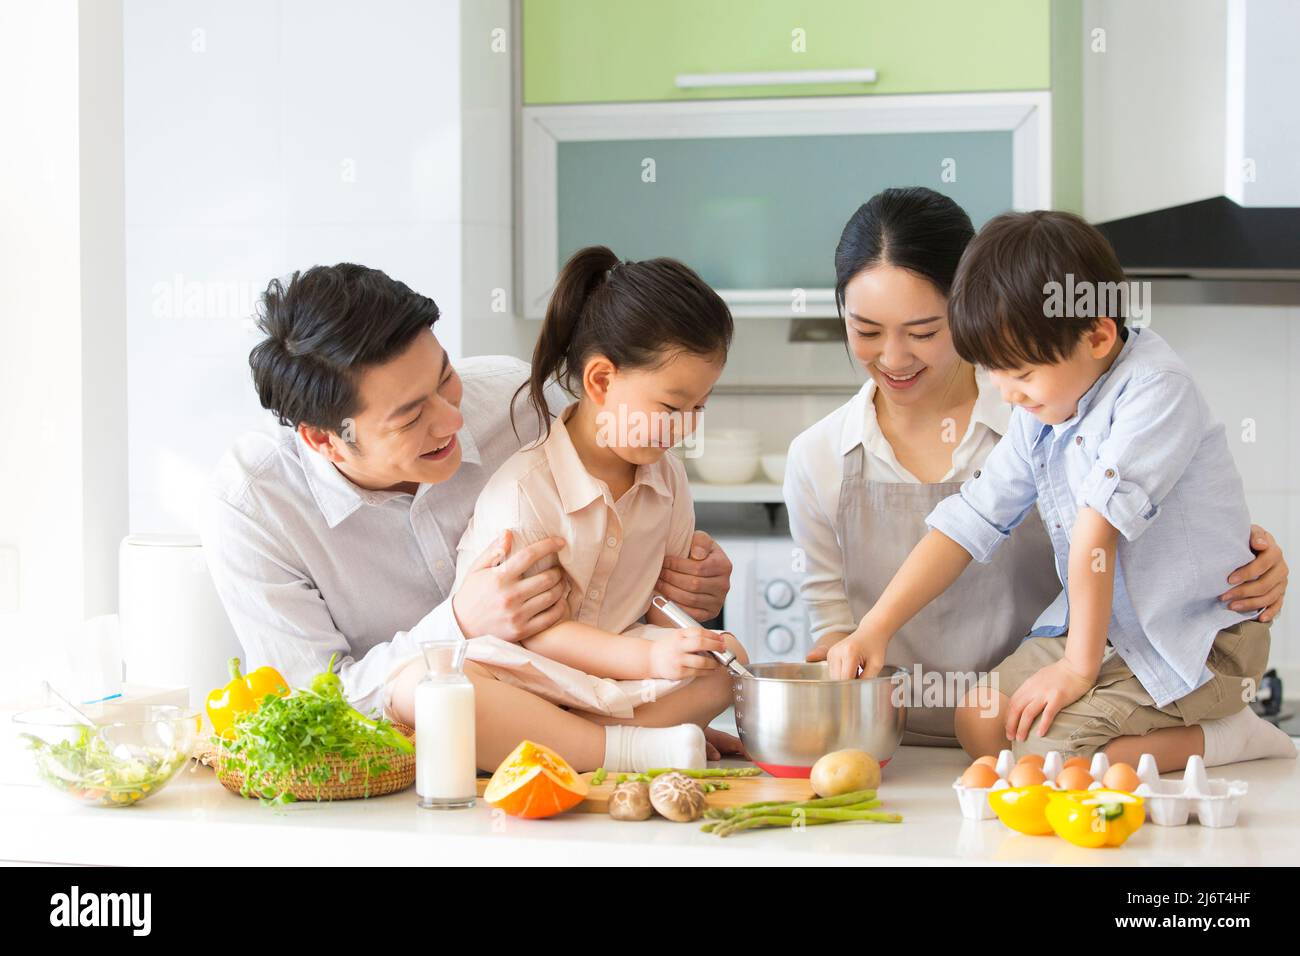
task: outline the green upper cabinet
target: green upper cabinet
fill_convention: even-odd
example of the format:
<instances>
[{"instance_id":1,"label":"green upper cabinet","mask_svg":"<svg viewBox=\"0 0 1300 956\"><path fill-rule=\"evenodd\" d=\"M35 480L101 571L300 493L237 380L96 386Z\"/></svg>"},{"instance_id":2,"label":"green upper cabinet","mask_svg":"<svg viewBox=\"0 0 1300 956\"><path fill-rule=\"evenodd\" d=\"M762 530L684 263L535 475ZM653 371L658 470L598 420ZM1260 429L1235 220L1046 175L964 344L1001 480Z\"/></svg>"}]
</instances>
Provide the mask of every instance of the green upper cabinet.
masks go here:
<instances>
[{"instance_id":1,"label":"green upper cabinet","mask_svg":"<svg viewBox=\"0 0 1300 956\"><path fill-rule=\"evenodd\" d=\"M829 95L967 92L1048 89L1050 82L1050 0L522 0L523 99L526 105ZM864 69L876 70L876 82L679 88L678 75Z\"/></svg>"}]
</instances>

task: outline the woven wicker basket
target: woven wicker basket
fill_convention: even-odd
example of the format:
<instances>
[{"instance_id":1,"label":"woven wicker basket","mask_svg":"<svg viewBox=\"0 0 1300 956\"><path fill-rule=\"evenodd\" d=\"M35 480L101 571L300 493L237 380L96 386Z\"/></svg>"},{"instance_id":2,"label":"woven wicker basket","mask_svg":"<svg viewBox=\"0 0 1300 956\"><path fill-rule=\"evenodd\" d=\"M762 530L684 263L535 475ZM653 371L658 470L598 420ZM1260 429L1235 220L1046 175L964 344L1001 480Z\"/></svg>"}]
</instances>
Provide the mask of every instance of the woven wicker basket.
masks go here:
<instances>
[{"instance_id":1,"label":"woven wicker basket","mask_svg":"<svg viewBox=\"0 0 1300 956\"><path fill-rule=\"evenodd\" d=\"M331 753L322 763L331 770L327 782L317 785L309 782L307 775L316 765L304 768L296 775L288 790L296 800L303 801L354 799L379 796L399 792L413 786L416 776L416 754L395 753L385 759L390 769L366 778L364 764L357 760L347 761ZM221 748L214 748L209 755L218 779L225 788L237 794L241 792L244 782L243 773L227 768ZM394 728L415 743L414 729L401 723L393 723ZM344 782L339 781L340 770L348 772L348 779Z\"/></svg>"}]
</instances>

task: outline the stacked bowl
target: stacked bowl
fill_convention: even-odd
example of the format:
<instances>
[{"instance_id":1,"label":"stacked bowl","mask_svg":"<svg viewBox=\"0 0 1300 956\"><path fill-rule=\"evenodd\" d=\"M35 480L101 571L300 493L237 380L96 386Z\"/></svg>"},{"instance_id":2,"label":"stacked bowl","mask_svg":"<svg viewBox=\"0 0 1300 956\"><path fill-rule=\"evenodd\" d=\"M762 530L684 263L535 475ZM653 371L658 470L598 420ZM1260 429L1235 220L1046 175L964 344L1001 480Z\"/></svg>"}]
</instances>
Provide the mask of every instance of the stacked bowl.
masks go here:
<instances>
[{"instance_id":1,"label":"stacked bowl","mask_svg":"<svg viewBox=\"0 0 1300 956\"><path fill-rule=\"evenodd\" d=\"M700 436L698 444L698 455L693 459L696 472L702 481L712 484L742 484L752 481L758 469L760 460L759 433L752 429L724 428L705 428Z\"/></svg>"}]
</instances>

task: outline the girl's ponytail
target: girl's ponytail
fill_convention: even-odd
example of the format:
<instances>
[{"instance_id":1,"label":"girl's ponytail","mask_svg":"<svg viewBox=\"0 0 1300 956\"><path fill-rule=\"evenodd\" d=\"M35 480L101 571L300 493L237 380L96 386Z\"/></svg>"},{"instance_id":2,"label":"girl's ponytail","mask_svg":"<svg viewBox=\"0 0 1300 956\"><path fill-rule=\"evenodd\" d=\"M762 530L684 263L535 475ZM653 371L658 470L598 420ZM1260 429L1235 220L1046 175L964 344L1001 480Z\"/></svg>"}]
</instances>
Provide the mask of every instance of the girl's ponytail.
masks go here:
<instances>
[{"instance_id":1,"label":"girl's ponytail","mask_svg":"<svg viewBox=\"0 0 1300 956\"><path fill-rule=\"evenodd\" d=\"M662 361L664 351L675 349L698 355L716 355L724 359L733 333L732 317L724 301L692 270L675 259L661 258L624 263L606 246L588 246L575 252L560 270L533 353L531 376L514 398L527 389L543 438L549 435L552 417L546 398L546 385L551 378L575 396L574 386L590 356L601 353L619 368L645 368Z\"/></svg>"},{"instance_id":2,"label":"girl's ponytail","mask_svg":"<svg viewBox=\"0 0 1300 956\"><path fill-rule=\"evenodd\" d=\"M592 294L606 281L608 271L621 262L613 251L604 246L590 246L579 250L566 261L557 278L542 324L533 354L530 378L515 395L527 388L530 402L538 419L540 435L549 435L551 415L545 393L547 380L565 381L569 367L569 350ZM512 406L512 428L515 425Z\"/></svg>"}]
</instances>

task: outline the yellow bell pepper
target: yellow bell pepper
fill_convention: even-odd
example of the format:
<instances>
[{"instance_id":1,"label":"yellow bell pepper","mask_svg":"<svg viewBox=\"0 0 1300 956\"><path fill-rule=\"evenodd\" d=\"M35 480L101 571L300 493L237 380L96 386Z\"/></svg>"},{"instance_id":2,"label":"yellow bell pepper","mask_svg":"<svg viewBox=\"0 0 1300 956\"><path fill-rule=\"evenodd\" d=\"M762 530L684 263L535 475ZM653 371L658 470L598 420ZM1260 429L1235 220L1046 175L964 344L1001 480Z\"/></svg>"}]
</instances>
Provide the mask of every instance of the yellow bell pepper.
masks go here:
<instances>
[{"instance_id":1,"label":"yellow bell pepper","mask_svg":"<svg viewBox=\"0 0 1300 956\"><path fill-rule=\"evenodd\" d=\"M244 676L243 680L251 693L256 706L260 704L268 694L280 697L288 696L290 689L286 681L278 671L269 666L263 666ZM236 669L233 673L237 673L238 658L234 658Z\"/></svg>"},{"instance_id":2,"label":"yellow bell pepper","mask_svg":"<svg viewBox=\"0 0 1300 956\"><path fill-rule=\"evenodd\" d=\"M1012 830L1029 835L1050 835L1053 830L1046 817L1045 812L1048 802L1054 791L1045 784L989 791L988 801L1000 820Z\"/></svg>"},{"instance_id":3,"label":"yellow bell pepper","mask_svg":"<svg viewBox=\"0 0 1300 956\"><path fill-rule=\"evenodd\" d=\"M1089 848L1121 845L1142 826L1145 818L1144 802L1141 797L1120 791L1100 789L1099 790L1058 792L1050 795L1045 813L1047 821L1058 835L1076 845Z\"/></svg>"},{"instance_id":4,"label":"yellow bell pepper","mask_svg":"<svg viewBox=\"0 0 1300 956\"><path fill-rule=\"evenodd\" d=\"M229 662L231 680L225 685L210 692L206 700L205 709L217 735L226 739L234 739L233 723L240 714L257 709L266 695L287 696L290 690L283 677L274 669L268 666L262 667L245 676L240 673L240 659L234 656Z\"/></svg>"}]
</instances>

